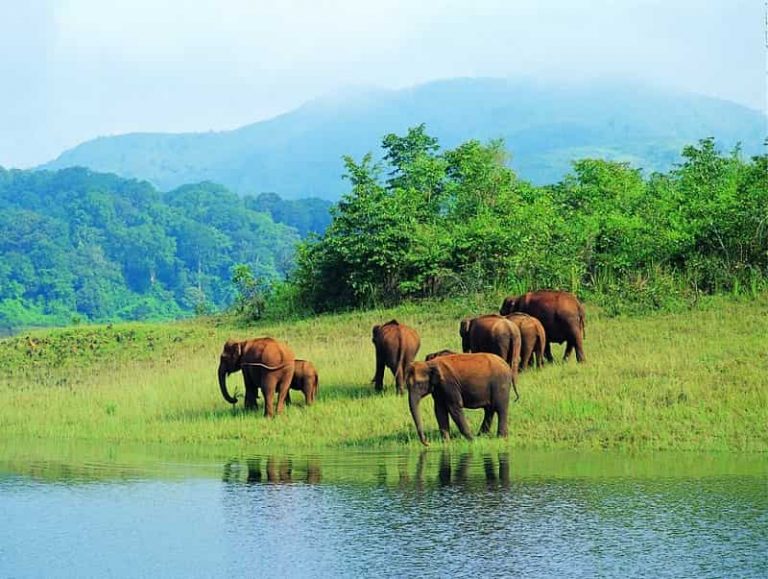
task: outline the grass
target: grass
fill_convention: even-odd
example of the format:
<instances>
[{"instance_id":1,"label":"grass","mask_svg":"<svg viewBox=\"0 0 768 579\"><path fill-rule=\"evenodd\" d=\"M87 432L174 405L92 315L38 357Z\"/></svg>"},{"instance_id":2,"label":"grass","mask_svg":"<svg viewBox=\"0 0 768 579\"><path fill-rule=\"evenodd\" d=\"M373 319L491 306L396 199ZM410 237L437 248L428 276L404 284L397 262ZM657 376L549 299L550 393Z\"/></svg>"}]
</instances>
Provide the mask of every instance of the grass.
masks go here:
<instances>
[{"instance_id":1,"label":"grass","mask_svg":"<svg viewBox=\"0 0 768 579\"><path fill-rule=\"evenodd\" d=\"M405 398L394 395L390 374L387 391L381 396L370 385L375 363L370 326L394 317L418 329L422 337L420 356L443 347L459 348L458 320L465 315L490 310L491 304L465 301L408 305L392 310L357 312L244 328L217 325L211 320L166 324L135 324L55 330L0 340L0 438L115 442L149 444L207 446L228 445L254 452L335 449L398 449L419 446ZM456 439L448 447L497 450L505 448L724 451L764 452L768 450L768 294L748 302L717 298L690 312L631 318L608 318L589 306L586 345L588 364L558 364L520 375L521 401L511 407L509 439L484 438L471 443ZM314 361L321 375L317 405L305 408L301 394L294 393L294 405L275 420L264 419L261 412L251 414L229 408L220 395L216 379L218 356L225 339L271 335L288 342L298 356ZM437 429L429 398L421 406L429 438L436 442ZM243 390L240 374L229 376L230 391ZM475 429L479 428L482 411L466 411Z\"/></svg>"}]
</instances>

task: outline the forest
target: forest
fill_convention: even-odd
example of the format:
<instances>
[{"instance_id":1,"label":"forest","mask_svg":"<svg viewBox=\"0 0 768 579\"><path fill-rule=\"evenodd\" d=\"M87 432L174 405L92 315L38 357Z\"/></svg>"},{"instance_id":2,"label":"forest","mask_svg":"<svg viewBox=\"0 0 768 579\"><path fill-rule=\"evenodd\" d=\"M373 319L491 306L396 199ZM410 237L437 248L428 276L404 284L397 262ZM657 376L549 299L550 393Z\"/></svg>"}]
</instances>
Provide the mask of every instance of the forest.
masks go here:
<instances>
[{"instance_id":1,"label":"forest","mask_svg":"<svg viewBox=\"0 0 768 579\"><path fill-rule=\"evenodd\" d=\"M292 275L296 300L312 311L394 304L405 299L493 292L520 293L535 288L568 289L603 307L608 314L679 308L693 304L701 295L727 292L755 294L765 289L768 281L768 155L743 159L739 148L723 154L710 137L682 149L680 161L668 172L646 174L628 163L585 158L574 162L571 173L558 183L539 187L518 178L508 165L508 154L502 141L484 143L472 140L445 151L421 124L402 135L388 134L382 141L383 158L377 163L370 154L357 161L347 156L344 161L351 189L332 210L334 220L321 238L299 244L296 270Z\"/></svg>"},{"instance_id":2,"label":"forest","mask_svg":"<svg viewBox=\"0 0 768 579\"><path fill-rule=\"evenodd\" d=\"M0 329L97 321L169 319L230 309L245 319L309 315L320 312L394 305L408 300L503 292L514 293L545 287L571 290L612 314L689 307L703 294L761 292L768 284L768 155L744 159L739 148L723 153L712 138L684 147L678 163L669 172L648 174L626 162L589 159L574 160L570 174L557 183L539 187L519 178L511 168L504 142L470 140L447 150L419 124L402 135L388 134L382 139L380 153L342 159L349 190L335 206L321 199L284 200L274 193L241 196L208 181L161 192L148 183L77 168L54 171L0 170Z\"/></svg>"},{"instance_id":3,"label":"forest","mask_svg":"<svg viewBox=\"0 0 768 579\"><path fill-rule=\"evenodd\" d=\"M321 200L285 201L273 193L241 197L212 182L187 185L163 194L148 183L77 168L53 171L0 170L0 332L19 327L68 324L91 321L168 319L218 310L232 304L238 292L232 280L238 265L247 264L247 275L265 285L284 277L292 265L295 245L302 235L323 231L330 220L329 203Z\"/></svg>"}]
</instances>

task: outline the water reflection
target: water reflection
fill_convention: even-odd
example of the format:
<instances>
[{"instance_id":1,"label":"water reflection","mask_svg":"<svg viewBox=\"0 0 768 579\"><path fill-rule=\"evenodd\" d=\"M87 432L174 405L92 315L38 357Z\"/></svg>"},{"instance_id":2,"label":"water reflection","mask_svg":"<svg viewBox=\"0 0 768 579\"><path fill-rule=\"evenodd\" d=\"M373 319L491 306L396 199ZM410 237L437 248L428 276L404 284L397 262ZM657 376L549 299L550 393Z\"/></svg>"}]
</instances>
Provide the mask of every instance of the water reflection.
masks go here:
<instances>
[{"instance_id":1,"label":"water reflection","mask_svg":"<svg viewBox=\"0 0 768 579\"><path fill-rule=\"evenodd\" d=\"M287 483L302 482L310 484L316 484L322 482L319 458L296 460L290 457L274 456L265 457L250 457L244 460L231 459L224 464L222 478L222 482L234 484L243 483L247 484L264 483Z\"/></svg>"},{"instance_id":2,"label":"water reflection","mask_svg":"<svg viewBox=\"0 0 768 579\"><path fill-rule=\"evenodd\" d=\"M0 456L0 576L45 576L42 561L54 561L70 575L157 576L170 569L183 576L422 576L738 576L768 576L768 500L765 460L683 455L648 456L521 453L513 451L459 451L450 447L410 453L341 453L310 455L259 454L224 458L149 458L119 450L76 460L60 453L54 461L42 456L30 461Z\"/></svg>"}]
</instances>

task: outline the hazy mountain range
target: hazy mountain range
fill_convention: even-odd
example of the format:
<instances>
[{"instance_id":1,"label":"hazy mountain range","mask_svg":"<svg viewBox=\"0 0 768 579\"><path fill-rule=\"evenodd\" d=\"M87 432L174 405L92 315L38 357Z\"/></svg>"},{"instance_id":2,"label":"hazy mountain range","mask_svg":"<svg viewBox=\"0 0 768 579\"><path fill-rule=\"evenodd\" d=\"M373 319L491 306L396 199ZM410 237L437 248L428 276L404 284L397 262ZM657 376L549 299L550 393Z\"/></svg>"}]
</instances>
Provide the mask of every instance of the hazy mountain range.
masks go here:
<instances>
[{"instance_id":1,"label":"hazy mountain range","mask_svg":"<svg viewBox=\"0 0 768 579\"><path fill-rule=\"evenodd\" d=\"M724 149L741 142L747 155L761 153L767 133L765 114L734 103L698 95L622 83L557 84L491 79L456 79L428 83L404 90L357 89L345 91L309 102L290 113L229 131L179 134L139 133L93 139L65 152L42 167L52 169L76 166L148 180L163 191L192 182L209 181L220 183L237 192L255 194L270 191L289 199L314 196L335 200L346 190L341 156L347 154L357 158L369 151L377 152L382 137L389 132L402 133L410 126L426 123L428 133L437 137L445 148L469 140L503 138L512 155L511 165L522 177L538 184L557 181L569 170L571 160L586 157L626 160L647 170L666 170L676 161L683 146L712 135Z\"/></svg>"}]
</instances>

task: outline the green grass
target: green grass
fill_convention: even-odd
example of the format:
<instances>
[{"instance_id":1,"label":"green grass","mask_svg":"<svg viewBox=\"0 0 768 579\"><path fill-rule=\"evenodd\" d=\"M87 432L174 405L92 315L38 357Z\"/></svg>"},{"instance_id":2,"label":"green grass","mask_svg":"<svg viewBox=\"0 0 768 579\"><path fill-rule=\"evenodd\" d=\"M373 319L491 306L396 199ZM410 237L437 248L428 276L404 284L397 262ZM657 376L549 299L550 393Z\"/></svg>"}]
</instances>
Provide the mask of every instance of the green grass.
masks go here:
<instances>
[{"instance_id":1,"label":"green grass","mask_svg":"<svg viewBox=\"0 0 768 579\"><path fill-rule=\"evenodd\" d=\"M384 395L373 393L374 352L370 339L370 326L394 317L417 328L423 338L420 356L443 347L459 348L458 321L463 315L490 310L490 303L464 301L407 305L394 310L358 312L245 328L219 326L209 320L171 324L139 324L57 330L0 340L0 438L73 440L215 446L220 443L254 452L313 450L340 448L391 449L419 446L405 398L394 396L391 374ZM521 401L511 406L509 439L484 438L473 443L471 448L585 449L735 451L765 452L768 448L768 294L750 302L717 298L690 312L631 318L608 318L589 306L586 345L588 364L566 363L520 374ZM302 394L294 393L295 404L274 421L261 416L231 409L220 396L215 372L222 344L228 337L244 338L271 335L288 342L299 357L314 361L321 375L318 403L304 408ZM422 410L429 437L439 446L431 399L424 399ZM243 390L240 374L229 376L230 391ZM455 431L451 448L470 447ZM483 412L466 411L476 430Z\"/></svg>"}]
</instances>

